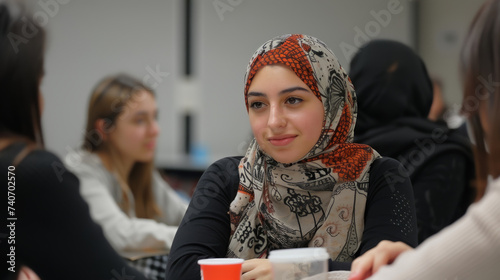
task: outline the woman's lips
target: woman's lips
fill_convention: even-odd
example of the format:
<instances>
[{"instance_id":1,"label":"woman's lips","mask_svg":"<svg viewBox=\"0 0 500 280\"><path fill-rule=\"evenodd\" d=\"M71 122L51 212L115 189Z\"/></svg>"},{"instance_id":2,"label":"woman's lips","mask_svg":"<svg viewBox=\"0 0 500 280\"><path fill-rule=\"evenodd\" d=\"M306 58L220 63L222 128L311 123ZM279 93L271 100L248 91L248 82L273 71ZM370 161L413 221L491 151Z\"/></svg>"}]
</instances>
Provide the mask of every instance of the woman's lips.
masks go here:
<instances>
[{"instance_id":1,"label":"woman's lips","mask_svg":"<svg viewBox=\"0 0 500 280\"><path fill-rule=\"evenodd\" d=\"M285 136L280 136L272 137L268 138L268 140L272 145L277 146L285 146L291 143L296 137L296 135L287 135Z\"/></svg>"},{"instance_id":2,"label":"woman's lips","mask_svg":"<svg viewBox=\"0 0 500 280\"><path fill-rule=\"evenodd\" d=\"M154 141L152 142L150 142L146 144L146 148L150 149L154 149L156 145L156 142Z\"/></svg>"}]
</instances>

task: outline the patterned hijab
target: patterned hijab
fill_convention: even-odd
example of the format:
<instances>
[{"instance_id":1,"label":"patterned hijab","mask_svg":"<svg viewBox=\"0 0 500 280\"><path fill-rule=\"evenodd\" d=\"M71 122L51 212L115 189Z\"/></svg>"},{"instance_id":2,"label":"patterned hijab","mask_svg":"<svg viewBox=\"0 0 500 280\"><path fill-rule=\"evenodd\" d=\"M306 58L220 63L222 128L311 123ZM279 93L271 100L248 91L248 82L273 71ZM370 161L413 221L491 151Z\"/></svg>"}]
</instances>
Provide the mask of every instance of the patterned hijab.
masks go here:
<instances>
[{"instance_id":1,"label":"patterned hijab","mask_svg":"<svg viewBox=\"0 0 500 280\"><path fill-rule=\"evenodd\" d=\"M273 39L262 45L254 54L249 63L245 77L245 100L248 109L247 93L253 78L260 69L267 65L280 64L288 66L312 91L324 105L324 126L318 141L308 153L296 163L288 164L279 163L264 153L254 138L239 166L239 190L230 206L231 234L227 256L247 259L267 257L270 250L286 248L307 247L326 247L332 259L340 261L350 261L359 247L364 227L364 214L369 182L369 171L371 163L380 156L369 146L352 143L357 111L356 96L350 80L333 53L324 43L317 39L306 35L284 35Z\"/></svg>"}]
</instances>

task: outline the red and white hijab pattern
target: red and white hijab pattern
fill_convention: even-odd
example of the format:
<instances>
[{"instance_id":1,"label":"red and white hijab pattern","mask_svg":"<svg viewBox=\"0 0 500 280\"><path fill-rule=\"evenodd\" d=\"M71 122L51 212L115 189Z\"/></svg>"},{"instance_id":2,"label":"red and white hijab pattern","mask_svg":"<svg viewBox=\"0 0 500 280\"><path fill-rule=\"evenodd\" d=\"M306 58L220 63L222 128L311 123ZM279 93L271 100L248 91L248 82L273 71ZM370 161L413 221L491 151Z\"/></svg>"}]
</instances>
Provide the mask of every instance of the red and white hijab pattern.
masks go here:
<instances>
[{"instance_id":1,"label":"red and white hijab pattern","mask_svg":"<svg viewBox=\"0 0 500 280\"><path fill-rule=\"evenodd\" d=\"M352 143L357 111L355 91L350 80L333 53L324 43L317 39L306 35L284 35L268 41L255 52L249 63L245 77L245 100L248 109L247 95L250 84L256 73L265 65L280 64L288 66L312 91L323 104L325 113L322 133L314 147L298 162L290 164L279 163L264 153L254 138L239 166L239 191L230 206L231 234L227 256L246 258L266 258L270 250L286 248L307 247L326 247L332 259L339 261L351 261L360 244L364 227L364 213L366 204L370 165L380 155L369 146Z\"/></svg>"}]
</instances>

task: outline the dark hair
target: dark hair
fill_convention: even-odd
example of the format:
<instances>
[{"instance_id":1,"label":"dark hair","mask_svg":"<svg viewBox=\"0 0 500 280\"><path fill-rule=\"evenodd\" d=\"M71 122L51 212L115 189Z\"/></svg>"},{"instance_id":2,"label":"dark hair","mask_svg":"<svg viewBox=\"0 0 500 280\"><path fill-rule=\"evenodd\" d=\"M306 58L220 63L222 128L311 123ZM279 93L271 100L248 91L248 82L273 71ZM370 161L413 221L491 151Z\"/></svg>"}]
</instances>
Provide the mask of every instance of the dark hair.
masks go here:
<instances>
[{"instance_id":1,"label":"dark hair","mask_svg":"<svg viewBox=\"0 0 500 280\"><path fill-rule=\"evenodd\" d=\"M488 0L480 9L473 20L461 52L461 65L464 82L464 97L461 111L467 116L472 133L471 137L475 144L474 148L477 184L477 201L484 195L488 174L495 178L500 175L500 70L500 0ZM485 131L485 123L490 128Z\"/></svg>"},{"instance_id":2,"label":"dark hair","mask_svg":"<svg viewBox=\"0 0 500 280\"><path fill-rule=\"evenodd\" d=\"M38 24L18 1L0 1L0 8L0 131L0 135L5 136L26 138L43 147L40 111L39 87L44 70L43 66L44 62L45 30Z\"/></svg>"}]
</instances>

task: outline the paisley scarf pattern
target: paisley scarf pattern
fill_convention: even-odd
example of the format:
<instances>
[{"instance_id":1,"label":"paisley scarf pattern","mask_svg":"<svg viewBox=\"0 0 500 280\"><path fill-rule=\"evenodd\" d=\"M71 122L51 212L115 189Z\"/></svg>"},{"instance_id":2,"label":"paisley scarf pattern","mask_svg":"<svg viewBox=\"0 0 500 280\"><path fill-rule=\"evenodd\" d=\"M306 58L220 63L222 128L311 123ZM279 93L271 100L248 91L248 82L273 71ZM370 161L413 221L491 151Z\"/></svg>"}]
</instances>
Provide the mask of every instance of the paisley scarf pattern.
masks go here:
<instances>
[{"instance_id":1,"label":"paisley scarf pattern","mask_svg":"<svg viewBox=\"0 0 500 280\"><path fill-rule=\"evenodd\" d=\"M360 244L364 227L364 216L369 180L369 171L371 163L381 156L369 146L352 143L357 111L355 91L350 80L333 53L325 44L316 38L304 35L283 35L268 41L255 52L249 63L245 77L245 100L248 110L247 93L254 76L263 67L267 65L280 64L288 66L312 91L324 106L324 122L322 132L315 146L298 162L290 164L279 163L264 153L260 148L255 139L250 144L245 156L239 164L239 189L234 201L230 204L231 234L227 256L247 259L267 257L270 250L286 248L307 247L326 247L332 259L339 261L351 261Z\"/></svg>"}]
</instances>

